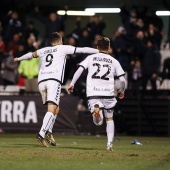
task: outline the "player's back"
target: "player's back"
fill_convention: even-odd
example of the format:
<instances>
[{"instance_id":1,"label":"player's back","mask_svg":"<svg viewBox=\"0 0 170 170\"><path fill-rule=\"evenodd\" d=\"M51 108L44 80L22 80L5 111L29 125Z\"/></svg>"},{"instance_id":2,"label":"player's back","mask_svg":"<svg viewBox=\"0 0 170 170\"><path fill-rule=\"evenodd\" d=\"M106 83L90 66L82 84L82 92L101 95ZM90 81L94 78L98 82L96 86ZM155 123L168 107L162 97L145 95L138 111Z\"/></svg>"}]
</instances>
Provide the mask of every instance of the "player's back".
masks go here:
<instances>
[{"instance_id":1,"label":"player's back","mask_svg":"<svg viewBox=\"0 0 170 170\"><path fill-rule=\"evenodd\" d=\"M99 54L94 54L87 57L80 65L81 65L86 68L88 68L87 85L86 83L87 96L114 96L114 75L119 74L124 74L124 71L118 69L120 65L116 59L109 55L104 53L97 53Z\"/></svg>"},{"instance_id":2,"label":"player's back","mask_svg":"<svg viewBox=\"0 0 170 170\"><path fill-rule=\"evenodd\" d=\"M55 79L62 83L63 82L65 67L66 59L66 55L70 53L74 53L74 51L75 47L64 45L55 45L57 46L50 47L46 47L39 50L37 50L37 53L40 58L40 63L39 80L38 79L39 83L41 81L49 79Z\"/></svg>"}]
</instances>

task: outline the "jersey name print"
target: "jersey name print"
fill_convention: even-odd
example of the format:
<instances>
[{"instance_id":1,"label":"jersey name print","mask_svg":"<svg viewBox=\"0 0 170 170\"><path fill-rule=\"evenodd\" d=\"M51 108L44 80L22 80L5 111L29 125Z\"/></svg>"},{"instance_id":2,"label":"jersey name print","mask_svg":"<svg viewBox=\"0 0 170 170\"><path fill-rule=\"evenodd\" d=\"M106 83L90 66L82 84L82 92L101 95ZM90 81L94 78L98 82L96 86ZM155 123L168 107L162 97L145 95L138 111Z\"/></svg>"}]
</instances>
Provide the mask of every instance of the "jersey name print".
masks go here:
<instances>
[{"instance_id":1,"label":"jersey name print","mask_svg":"<svg viewBox=\"0 0 170 170\"><path fill-rule=\"evenodd\" d=\"M67 45L56 45L58 46L48 47L47 47L37 50L37 53L40 58L40 68L39 72L38 81L39 83L43 81L50 80L55 80L61 83L63 82L65 67L66 59L66 55L69 54L73 54L75 50L75 47Z\"/></svg>"},{"instance_id":2,"label":"jersey name print","mask_svg":"<svg viewBox=\"0 0 170 170\"><path fill-rule=\"evenodd\" d=\"M101 61L105 62L112 63L112 60L107 58L98 57L94 57L93 60L94 61Z\"/></svg>"},{"instance_id":3,"label":"jersey name print","mask_svg":"<svg viewBox=\"0 0 170 170\"><path fill-rule=\"evenodd\" d=\"M84 69L88 69L88 73L86 83L87 83L86 88L87 97L98 96L106 96L104 97L110 96L114 96L114 76L119 76L124 75L124 72L118 61L111 56L107 54L103 53L97 53L99 54L94 54L89 56L83 61L80 64Z\"/></svg>"}]
</instances>

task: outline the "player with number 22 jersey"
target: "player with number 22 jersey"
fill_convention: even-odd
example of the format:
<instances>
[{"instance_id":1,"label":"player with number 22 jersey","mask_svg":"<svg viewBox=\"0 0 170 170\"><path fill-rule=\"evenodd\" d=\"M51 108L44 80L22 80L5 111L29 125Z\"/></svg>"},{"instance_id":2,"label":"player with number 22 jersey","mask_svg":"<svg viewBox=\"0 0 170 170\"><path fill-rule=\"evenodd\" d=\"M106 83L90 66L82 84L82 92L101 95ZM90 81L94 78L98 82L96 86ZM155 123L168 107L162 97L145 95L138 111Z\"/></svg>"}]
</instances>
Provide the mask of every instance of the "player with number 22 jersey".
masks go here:
<instances>
[{"instance_id":1,"label":"player with number 22 jersey","mask_svg":"<svg viewBox=\"0 0 170 170\"><path fill-rule=\"evenodd\" d=\"M111 56L107 54L103 53L97 53L99 54L94 54L89 56L83 61L79 65L85 69L89 68L88 69L88 72L86 89L87 97L98 96L103 96L107 97L107 96L111 97L112 95L114 98L114 78L115 74L118 78L119 77L124 75L124 72L118 61Z\"/></svg>"},{"instance_id":2,"label":"player with number 22 jersey","mask_svg":"<svg viewBox=\"0 0 170 170\"><path fill-rule=\"evenodd\" d=\"M67 90L69 95L74 90L74 86L76 82L82 73L84 69L88 69L88 72L86 84L86 90L89 110L91 111L93 118L93 122L98 126L102 125L103 121L103 115L105 116L106 122L107 144L107 150L112 150L112 145L114 136L114 132L113 109L117 102L116 98L114 96L114 77L115 75L119 78L120 82L119 98L121 99L124 97L125 85L125 81L126 83L124 76L125 74L123 70L118 61L111 56L109 55L110 45L110 40L106 37L102 37L98 39L97 44L97 48L99 51L99 53L88 56L85 60L80 63L80 67L78 69L75 73L71 82Z\"/></svg>"}]
</instances>

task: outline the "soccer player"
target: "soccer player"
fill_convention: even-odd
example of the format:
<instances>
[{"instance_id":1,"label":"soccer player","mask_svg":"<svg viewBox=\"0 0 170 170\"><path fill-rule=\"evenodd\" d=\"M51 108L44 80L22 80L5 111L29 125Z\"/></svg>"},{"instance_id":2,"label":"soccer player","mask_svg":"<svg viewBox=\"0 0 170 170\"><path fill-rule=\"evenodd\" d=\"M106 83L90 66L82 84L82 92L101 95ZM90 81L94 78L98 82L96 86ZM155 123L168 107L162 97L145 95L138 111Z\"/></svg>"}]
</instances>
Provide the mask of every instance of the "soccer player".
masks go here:
<instances>
[{"instance_id":1,"label":"soccer player","mask_svg":"<svg viewBox=\"0 0 170 170\"><path fill-rule=\"evenodd\" d=\"M20 61L22 60L35 58L40 57L40 68L38 78L38 82L39 90L41 94L43 102L43 104L47 104L48 108L47 112L44 117L41 129L40 129L39 133L36 138L37 138L38 142L40 142L43 147L48 147L45 140L46 139L48 143L56 147L56 143L52 135L52 129L56 118L58 113L59 113L59 104L61 88L61 85L63 81L64 77L64 73L66 60L66 55L68 54L81 53L98 53L98 50L96 49L86 47L82 48L78 48L68 45L62 45L62 39L61 35L57 32L55 32L51 34L50 39L51 47L46 47L38 50L32 53L31 52L24 55L18 58L14 58L14 62Z\"/></svg>"},{"instance_id":2,"label":"soccer player","mask_svg":"<svg viewBox=\"0 0 170 170\"><path fill-rule=\"evenodd\" d=\"M120 89L118 93L120 99L124 98L125 84L126 82L124 76L125 74L121 66L118 61L111 56L109 54L110 45L110 41L107 37L102 37L98 40L97 44L97 48L99 51L99 53L90 55L83 61L78 65L80 66L78 69L75 73L71 82L67 90L68 94L70 94L74 89L74 85L80 76L84 69L88 69L88 72L86 86L86 90L89 110L91 111L94 123L98 126L102 125L103 121L103 112L106 119L106 123L107 143L107 150L112 150L112 146L114 135L113 109L117 102L117 101L114 95L114 77L116 74L120 81Z\"/></svg>"}]
</instances>

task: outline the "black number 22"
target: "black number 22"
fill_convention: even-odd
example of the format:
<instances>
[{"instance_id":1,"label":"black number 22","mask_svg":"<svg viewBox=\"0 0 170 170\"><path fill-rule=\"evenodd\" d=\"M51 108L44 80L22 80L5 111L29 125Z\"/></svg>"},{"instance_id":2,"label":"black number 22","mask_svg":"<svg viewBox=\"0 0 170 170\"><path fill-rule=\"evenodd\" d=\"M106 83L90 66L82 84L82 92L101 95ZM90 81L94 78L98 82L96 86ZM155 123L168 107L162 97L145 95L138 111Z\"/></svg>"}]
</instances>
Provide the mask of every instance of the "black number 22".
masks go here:
<instances>
[{"instance_id":1,"label":"black number 22","mask_svg":"<svg viewBox=\"0 0 170 170\"><path fill-rule=\"evenodd\" d=\"M102 76L101 77L96 75L100 72L101 68L101 65L98 63L94 63L93 66L97 66L97 70L92 76L93 79L98 79L109 80L109 78L105 76L109 75L110 71L111 71L111 67L108 65L103 65L103 67L106 67L108 69L106 73Z\"/></svg>"},{"instance_id":2,"label":"black number 22","mask_svg":"<svg viewBox=\"0 0 170 170\"><path fill-rule=\"evenodd\" d=\"M47 67L51 65L53 60L53 55L52 54L48 54L46 57L46 60L47 64L45 66Z\"/></svg>"}]
</instances>

